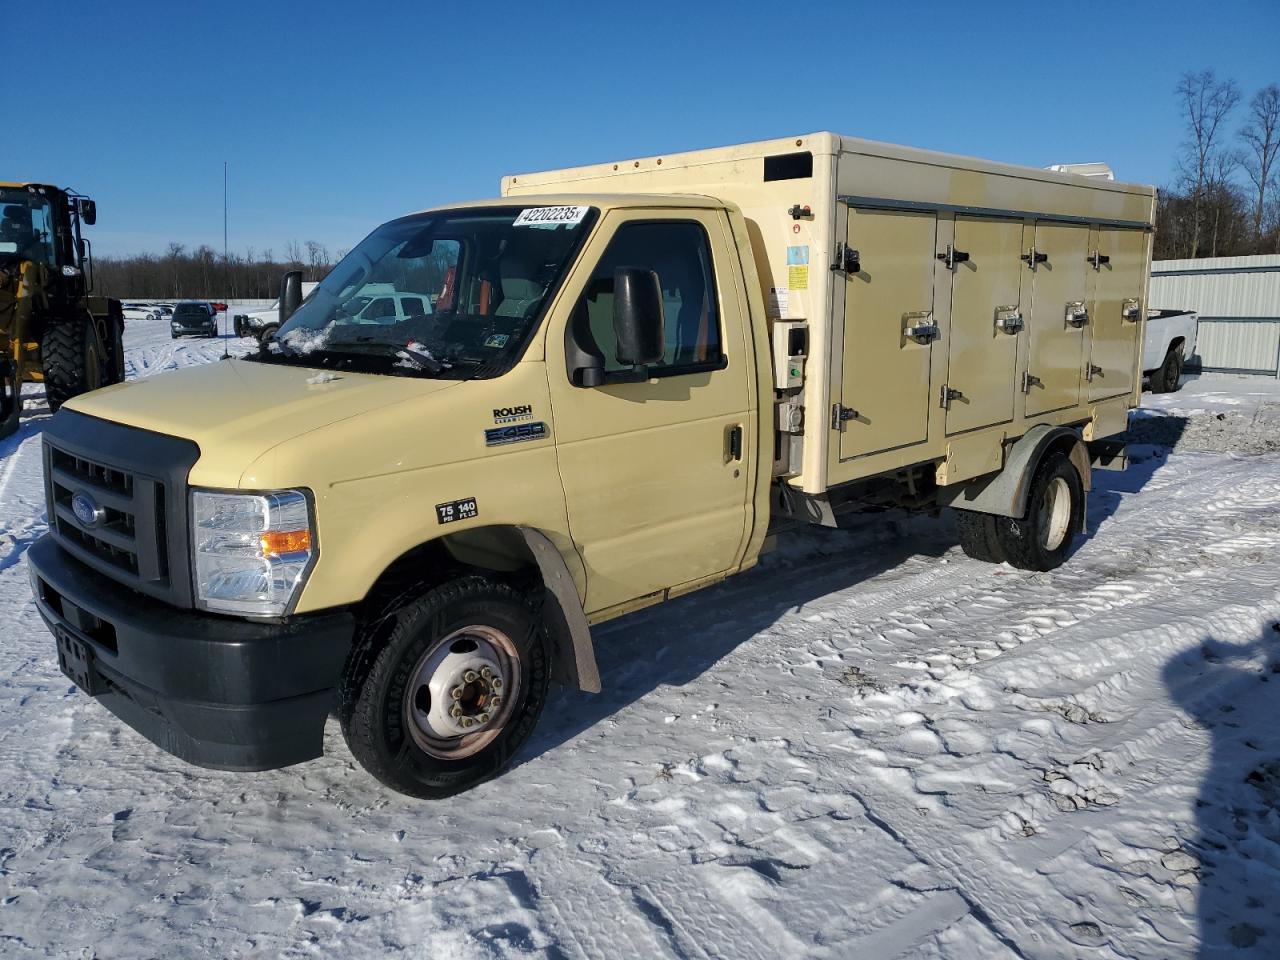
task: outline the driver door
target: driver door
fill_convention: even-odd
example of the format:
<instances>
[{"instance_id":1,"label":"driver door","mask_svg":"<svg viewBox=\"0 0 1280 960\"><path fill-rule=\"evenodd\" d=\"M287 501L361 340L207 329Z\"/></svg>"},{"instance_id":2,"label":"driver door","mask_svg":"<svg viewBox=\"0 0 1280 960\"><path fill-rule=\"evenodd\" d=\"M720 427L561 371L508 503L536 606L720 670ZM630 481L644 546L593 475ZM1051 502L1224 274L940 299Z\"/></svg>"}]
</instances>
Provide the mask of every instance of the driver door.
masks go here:
<instances>
[{"instance_id":1,"label":"driver door","mask_svg":"<svg viewBox=\"0 0 1280 960\"><path fill-rule=\"evenodd\" d=\"M586 611L592 613L722 574L739 563L748 529L750 465L756 455L749 384L752 368L745 345L745 298L726 266L734 253L726 217L717 211L681 210L613 210L606 215L566 284L566 303L548 337L547 364L559 465L565 492L570 530L587 571ZM612 320L612 275L619 265L656 271L663 291L666 336L664 360L647 368L648 378L638 380L616 362ZM605 361L605 383L591 387L574 386L563 347L566 324L591 339Z\"/></svg>"}]
</instances>

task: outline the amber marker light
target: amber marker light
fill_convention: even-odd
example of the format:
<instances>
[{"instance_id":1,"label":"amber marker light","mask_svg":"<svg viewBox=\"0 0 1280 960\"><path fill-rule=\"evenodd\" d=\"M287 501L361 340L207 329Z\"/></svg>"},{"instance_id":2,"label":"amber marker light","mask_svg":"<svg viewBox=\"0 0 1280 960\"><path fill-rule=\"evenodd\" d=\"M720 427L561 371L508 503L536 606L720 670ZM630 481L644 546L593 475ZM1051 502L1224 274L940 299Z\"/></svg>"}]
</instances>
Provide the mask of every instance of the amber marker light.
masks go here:
<instances>
[{"instance_id":1,"label":"amber marker light","mask_svg":"<svg viewBox=\"0 0 1280 960\"><path fill-rule=\"evenodd\" d=\"M289 554L308 551L311 547L312 540L310 531L305 529L290 531L272 531L261 534L260 539L263 554L267 556L281 556Z\"/></svg>"}]
</instances>

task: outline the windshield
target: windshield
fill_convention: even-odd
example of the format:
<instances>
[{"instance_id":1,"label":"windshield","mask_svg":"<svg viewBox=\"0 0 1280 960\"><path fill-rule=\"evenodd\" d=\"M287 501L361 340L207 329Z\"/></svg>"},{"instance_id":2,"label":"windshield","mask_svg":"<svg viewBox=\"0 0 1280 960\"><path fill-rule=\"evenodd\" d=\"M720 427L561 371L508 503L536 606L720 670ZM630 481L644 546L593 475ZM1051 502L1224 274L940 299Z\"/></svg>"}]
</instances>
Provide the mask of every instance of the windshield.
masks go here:
<instances>
[{"instance_id":1,"label":"windshield","mask_svg":"<svg viewBox=\"0 0 1280 960\"><path fill-rule=\"evenodd\" d=\"M54 232L51 208L48 199L24 188L0 188L0 260L16 261L29 260L50 265L55 264Z\"/></svg>"},{"instance_id":2,"label":"windshield","mask_svg":"<svg viewBox=\"0 0 1280 960\"><path fill-rule=\"evenodd\" d=\"M466 208L410 216L381 225L335 267L253 360L387 374L466 378L498 375L515 361L532 333L595 213L589 207L510 207Z\"/></svg>"}]
</instances>

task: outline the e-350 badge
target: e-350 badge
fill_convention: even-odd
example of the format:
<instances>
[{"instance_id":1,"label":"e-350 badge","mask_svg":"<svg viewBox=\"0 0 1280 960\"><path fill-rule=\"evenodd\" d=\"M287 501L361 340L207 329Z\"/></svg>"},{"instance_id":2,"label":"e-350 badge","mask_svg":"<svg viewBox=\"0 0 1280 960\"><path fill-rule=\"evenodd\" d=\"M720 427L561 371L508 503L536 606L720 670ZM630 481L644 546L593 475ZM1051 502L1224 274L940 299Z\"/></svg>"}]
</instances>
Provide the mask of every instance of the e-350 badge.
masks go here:
<instances>
[{"instance_id":1,"label":"e-350 badge","mask_svg":"<svg viewBox=\"0 0 1280 960\"><path fill-rule=\"evenodd\" d=\"M524 404L516 406L499 408L494 408L493 412L494 424L500 424L513 423L532 419L532 404Z\"/></svg>"}]
</instances>

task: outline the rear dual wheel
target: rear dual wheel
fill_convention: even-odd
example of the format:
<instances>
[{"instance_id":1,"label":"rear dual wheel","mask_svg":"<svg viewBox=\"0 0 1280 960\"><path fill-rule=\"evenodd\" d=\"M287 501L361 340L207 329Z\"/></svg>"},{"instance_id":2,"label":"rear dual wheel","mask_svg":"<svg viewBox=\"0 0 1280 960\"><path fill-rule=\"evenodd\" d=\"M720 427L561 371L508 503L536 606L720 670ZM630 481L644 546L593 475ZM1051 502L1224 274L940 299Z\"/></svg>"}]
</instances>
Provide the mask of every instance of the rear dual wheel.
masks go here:
<instances>
[{"instance_id":1,"label":"rear dual wheel","mask_svg":"<svg viewBox=\"0 0 1280 960\"><path fill-rule=\"evenodd\" d=\"M501 772L530 735L545 702L549 678L549 641L539 613L526 595L504 583L472 575L434 588L363 630L349 658L340 691L339 718L351 753L370 774L392 789L420 798L443 798L470 788Z\"/></svg>"},{"instance_id":2,"label":"rear dual wheel","mask_svg":"<svg viewBox=\"0 0 1280 960\"><path fill-rule=\"evenodd\" d=\"M1085 493L1082 480L1075 466L1065 454L1053 453L1043 460L1036 471L1029 491L1025 516L1020 519L965 511L957 512L957 526L963 550L968 556L989 562L1007 562L1020 569L1042 571L1054 570L1067 559L1076 534L1083 528Z\"/></svg>"}]
</instances>

